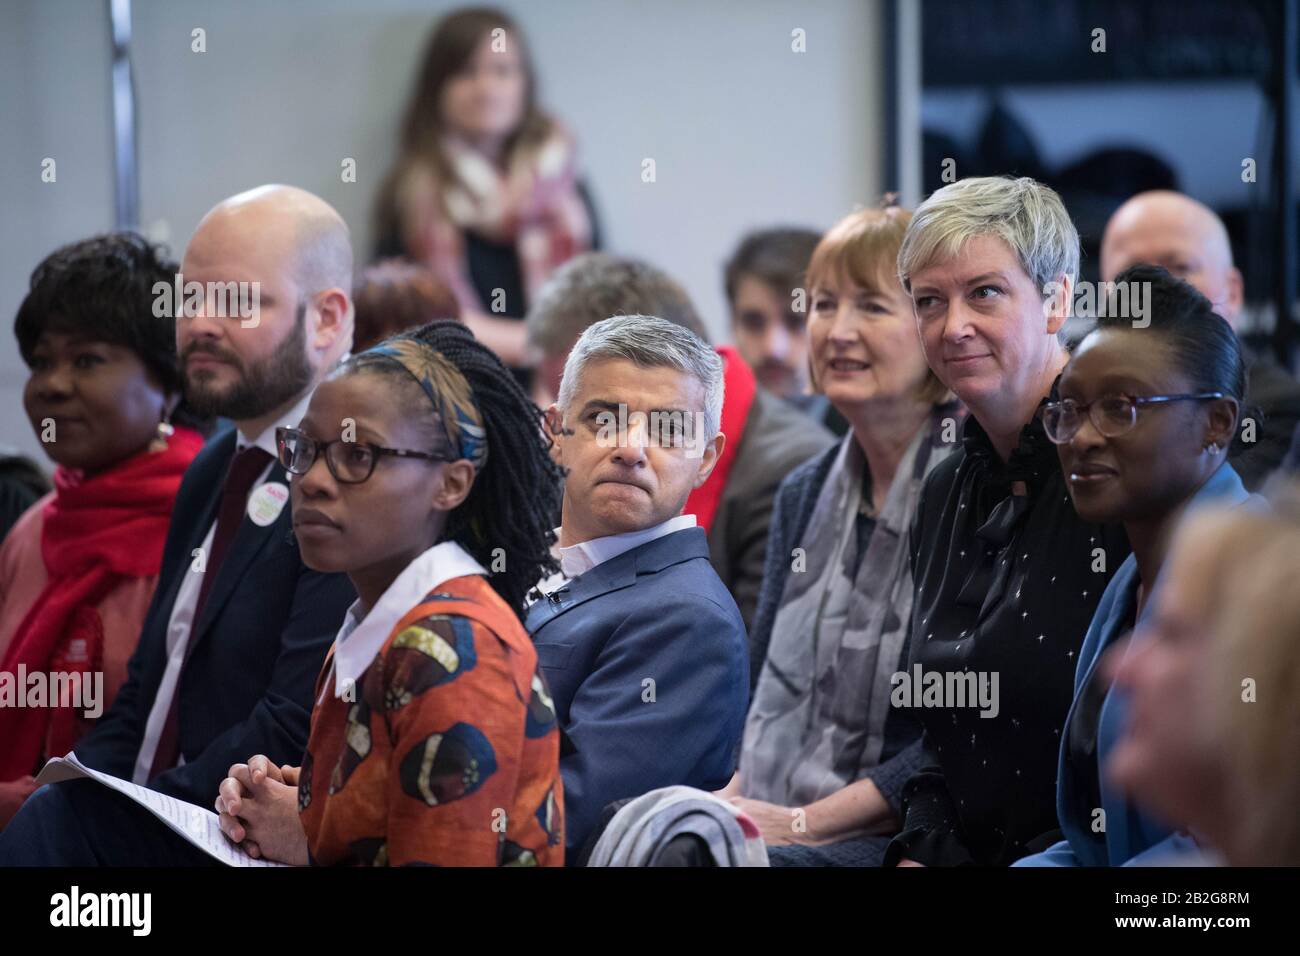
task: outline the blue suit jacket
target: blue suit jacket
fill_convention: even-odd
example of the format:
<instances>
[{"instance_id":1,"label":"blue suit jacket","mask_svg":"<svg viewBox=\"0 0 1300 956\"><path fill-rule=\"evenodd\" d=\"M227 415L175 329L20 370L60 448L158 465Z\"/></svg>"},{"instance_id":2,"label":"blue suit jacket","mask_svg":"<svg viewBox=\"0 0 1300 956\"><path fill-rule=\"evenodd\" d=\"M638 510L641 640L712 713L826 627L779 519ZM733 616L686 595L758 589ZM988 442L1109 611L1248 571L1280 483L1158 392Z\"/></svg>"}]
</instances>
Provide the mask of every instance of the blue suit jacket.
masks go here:
<instances>
[{"instance_id":1,"label":"blue suit jacket","mask_svg":"<svg viewBox=\"0 0 1300 956\"><path fill-rule=\"evenodd\" d=\"M526 620L567 741L560 760L565 800L566 843L572 856L581 847L607 803L677 783L711 791L725 785L733 774L748 701L748 640L738 608L711 565L705 531L697 527L673 532L603 562L531 606Z\"/></svg>"},{"instance_id":2,"label":"blue suit jacket","mask_svg":"<svg viewBox=\"0 0 1300 956\"><path fill-rule=\"evenodd\" d=\"M290 507L285 507L275 522L262 528L246 518L241 524L211 586L201 619L196 624L179 684L178 743L186 764L158 775L151 787L201 806L210 806L230 765L262 752L278 763L298 764L306 747L315 680L355 593L346 575L317 573L304 567L291 534ZM124 683L110 709L75 748L78 759L91 766L130 780L166 664L166 632L180 585L216 516L225 475L237 444L234 429L214 437L192 462L183 479L174 504L157 587ZM285 471L276 462L267 480L286 483Z\"/></svg>"},{"instance_id":3,"label":"blue suit jacket","mask_svg":"<svg viewBox=\"0 0 1300 956\"><path fill-rule=\"evenodd\" d=\"M1016 866L1115 866L1156 861L1198 851L1194 840L1146 816L1101 778L1099 787L1105 824L1104 843L1093 836L1094 807L1087 806L1090 782L1079 779L1077 766L1067 760L1068 735L1083 693L1106 649L1127 631L1126 623L1131 617L1140 584L1135 556L1130 555L1107 585L1081 647L1075 681L1075 695L1063 729L1057 781L1057 813L1065 838L1042 852L1017 860ZM1113 688L1107 692L1101 706L1097 736L1097 768L1103 768L1108 755L1123 734L1127 724L1127 699ZM1236 506L1250 498L1233 466L1224 464L1205 482L1188 503L1188 511L1208 503ZM1148 598L1138 623L1145 621L1153 602Z\"/></svg>"}]
</instances>

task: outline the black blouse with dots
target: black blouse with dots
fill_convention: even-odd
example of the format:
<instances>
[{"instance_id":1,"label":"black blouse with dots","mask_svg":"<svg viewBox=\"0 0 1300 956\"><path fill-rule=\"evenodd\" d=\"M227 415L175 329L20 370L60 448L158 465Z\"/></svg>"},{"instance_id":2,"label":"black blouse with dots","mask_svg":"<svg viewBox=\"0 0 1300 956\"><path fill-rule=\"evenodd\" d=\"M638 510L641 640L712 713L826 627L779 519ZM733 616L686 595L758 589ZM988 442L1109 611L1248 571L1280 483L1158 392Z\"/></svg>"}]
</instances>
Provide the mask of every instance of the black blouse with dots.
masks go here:
<instances>
[{"instance_id":1,"label":"black blouse with dots","mask_svg":"<svg viewBox=\"0 0 1300 956\"><path fill-rule=\"evenodd\" d=\"M1022 431L1018 447L1004 465L980 424L968 415L963 426L963 449L934 469L924 488L912 530L912 560L916 593L909 643L909 672L976 672L977 677L998 674L996 716L983 716L975 700L959 707L946 695L942 706L913 706L909 712L922 724L925 761L903 789L905 823L886 855L886 866L904 857L930 865L1005 865L1059 838L1055 794L1061 729L1070 704L1079 649L1104 588L1130 551L1123 527L1086 523L1074 512L1056 454L1037 416Z\"/></svg>"}]
</instances>

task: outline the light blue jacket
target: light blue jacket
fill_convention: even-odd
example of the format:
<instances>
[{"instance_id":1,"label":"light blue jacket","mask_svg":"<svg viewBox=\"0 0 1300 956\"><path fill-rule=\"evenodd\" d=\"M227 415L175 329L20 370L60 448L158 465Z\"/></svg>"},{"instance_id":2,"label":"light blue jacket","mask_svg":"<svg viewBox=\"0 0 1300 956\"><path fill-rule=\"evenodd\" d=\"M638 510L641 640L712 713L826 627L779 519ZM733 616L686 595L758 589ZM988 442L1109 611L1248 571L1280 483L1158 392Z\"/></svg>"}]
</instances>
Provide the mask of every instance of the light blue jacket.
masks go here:
<instances>
[{"instance_id":1,"label":"light blue jacket","mask_svg":"<svg viewBox=\"0 0 1300 956\"><path fill-rule=\"evenodd\" d=\"M1144 816L1102 778L1099 785L1105 826L1104 845L1093 836L1094 807L1084 806L1092 789L1088 780L1079 779L1075 766L1066 760L1070 728L1084 691L1106 649L1126 631L1127 621L1131 618L1140 582L1135 556L1130 555L1117 571L1104 592L1080 650L1073 701L1061 733L1061 751L1058 763L1057 798L1058 817L1065 839L1038 853L1018 860L1014 866L1104 866L1137 865L1200 852L1192 839ZM1251 498L1233 467L1225 463L1201 486L1188 504L1187 512L1210 503L1236 506ZM1101 707L1097 735L1097 768L1098 772L1127 725L1127 699L1113 687L1107 692ZM1139 623L1146 619L1153 602L1147 599Z\"/></svg>"}]
</instances>

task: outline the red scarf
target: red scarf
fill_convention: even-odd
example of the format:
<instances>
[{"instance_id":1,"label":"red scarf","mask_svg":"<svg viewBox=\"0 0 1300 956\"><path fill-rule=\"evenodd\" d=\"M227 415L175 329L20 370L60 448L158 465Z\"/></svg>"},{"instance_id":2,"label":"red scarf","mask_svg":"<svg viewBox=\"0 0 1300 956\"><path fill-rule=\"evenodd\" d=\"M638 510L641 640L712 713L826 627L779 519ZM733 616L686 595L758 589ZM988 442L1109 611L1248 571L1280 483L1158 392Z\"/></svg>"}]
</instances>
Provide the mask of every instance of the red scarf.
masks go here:
<instances>
[{"instance_id":1,"label":"red scarf","mask_svg":"<svg viewBox=\"0 0 1300 956\"><path fill-rule=\"evenodd\" d=\"M17 685L20 664L28 673L72 672L80 682L102 668L103 630L95 607L125 579L157 576L174 500L185 470L203 445L203 436L189 428L177 428L162 452L142 452L93 477L60 466L54 474L55 497L44 506L41 551L49 579L20 625L0 665ZM74 746L80 730L81 708L55 706L48 699L46 707L0 707L0 781L12 780L32 772L43 756L61 756ZM55 687L46 677L47 692Z\"/></svg>"},{"instance_id":2,"label":"red scarf","mask_svg":"<svg viewBox=\"0 0 1300 956\"><path fill-rule=\"evenodd\" d=\"M719 346L717 350L724 360L724 401L721 416L720 429L725 438L723 452L707 480L691 492L686 502L684 513L696 515L698 525L708 534L743 436L745 426L756 392L756 380L752 371L733 347Z\"/></svg>"}]
</instances>

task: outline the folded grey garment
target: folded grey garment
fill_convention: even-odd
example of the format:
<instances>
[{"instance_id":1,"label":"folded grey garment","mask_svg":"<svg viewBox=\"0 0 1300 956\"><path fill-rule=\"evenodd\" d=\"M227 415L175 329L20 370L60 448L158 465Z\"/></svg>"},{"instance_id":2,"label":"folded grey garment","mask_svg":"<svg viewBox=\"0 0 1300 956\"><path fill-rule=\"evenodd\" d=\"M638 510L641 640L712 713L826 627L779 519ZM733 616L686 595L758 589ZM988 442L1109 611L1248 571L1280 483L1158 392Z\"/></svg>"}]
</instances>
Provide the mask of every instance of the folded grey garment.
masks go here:
<instances>
[{"instance_id":1,"label":"folded grey garment","mask_svg":"<svg viewBox=\"0 0 1300 956\"><path fill-rule=\"evenodd\" d=\"M605 829L592 852L587 866L655 866L671 840L681 835L694 835L705 842L718 867L768 866L766 847L752 822L745 819L752 835L748 835L739 819L740 811L729 803L708 792L684 786L673 786L652 791L630 802L618 811Z\"/></svg>"}]
</instances>

